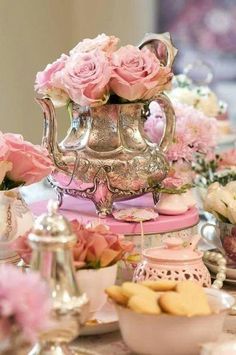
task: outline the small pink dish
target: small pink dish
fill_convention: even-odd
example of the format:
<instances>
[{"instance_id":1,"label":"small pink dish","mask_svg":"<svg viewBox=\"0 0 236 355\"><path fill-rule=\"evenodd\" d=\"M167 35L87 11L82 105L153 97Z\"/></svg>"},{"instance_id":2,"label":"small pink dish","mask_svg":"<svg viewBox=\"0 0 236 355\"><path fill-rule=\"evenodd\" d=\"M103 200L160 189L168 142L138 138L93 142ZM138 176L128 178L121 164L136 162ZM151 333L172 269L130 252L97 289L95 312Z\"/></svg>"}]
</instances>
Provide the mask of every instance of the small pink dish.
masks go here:
<instances>
[{"instance_id":1,"label":"small pink dish","mask_svg":"<svg viewBox=\"0 0 236 355\"><path fill-rule=\"evenodd\" d=\"M150 208L129 208L125 209L116 210L113 212L113 216L116 220L128 222L143 222L152 220L156 220L159 216L157 212Z\"/></svg>"},{"instance_id":2,"label":"small pink dish","mask_svg":"<svg viewBox=\"0 0 236 355\"><path fill-rule=\"evenodd\" d=\"M214 289L205 289L211 309L214 313L207 316L195 316L191 317L168 315L169 314L152 315L137 313L125 307L116 306L122 338L126 344L133 352L141 354L158 355L198 355L202 344L209 342L216 341L222 331L225 317L229 309L233 306L235 301L233 297L225 292Z\"/></svg>"}]
</instances>

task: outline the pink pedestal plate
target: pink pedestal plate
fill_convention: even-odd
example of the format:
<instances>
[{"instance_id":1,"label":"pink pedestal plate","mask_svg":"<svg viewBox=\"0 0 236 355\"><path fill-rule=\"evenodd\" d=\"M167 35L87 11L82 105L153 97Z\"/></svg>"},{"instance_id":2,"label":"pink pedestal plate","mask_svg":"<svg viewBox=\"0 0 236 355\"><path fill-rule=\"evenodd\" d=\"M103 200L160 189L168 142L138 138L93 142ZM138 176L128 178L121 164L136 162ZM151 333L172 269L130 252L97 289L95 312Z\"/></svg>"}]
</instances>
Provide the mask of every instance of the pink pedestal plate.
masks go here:
<instances>
[{"instance_id":1,"label":"pink pedestal plate","mask_svg":"<svg viewBox=\"0 0 236 355\"><path fill-rule=\"evenodd\" d=\"M156 221L151 221L143 222L144 230L145 234L164 234L176 231L187 229L196 225L199 221L199 217L197 208L193 208L181 215L173 216L167 216L161 215ZM62 207L60 208L60 212L70 220L77 219L83 223L87 223L98 219L94 206L89 200L77 199L67 196L64 200ZM126 235L136 235L140 234L140 223L134 223L119 221L116 220L112 217L107 217L101 220L105 224L109 225L114 233L120 233ZM115 208L120 209L134 207L138 207L143 208L148 207L153 208L153 201L151 195L148 194L138 198L126 201L119 202L115 204ZM31 211L37 216L46 211L47 200L41 201L31 204Z\"/></svg>"},{"instance_id":2,"label":"pink pedestal plate","mask_svg":"<svg viewBox=\"0 0 236 355\"><path fill-rule=\"evenodd\" d=\"M132 240L135 246L133 256L122 265L121 266L120 279L132 279L133 271L137 264L142 248L150 248L160 246L166 238L173 237L178 237L187 242L197 233L197 226L199 219L198 208L193 208L184 214L176 216L166 216L162 215L156 220L143 222L144 238L142 242L140 234L141 232L140 223L116 221L112 216L101 220L104 223L110 226L111 230L115 233L123 234L127 239ZM60 210L60 212L70 220L77 219L85 224L92 221L99 221L93 204L91 201L83 199L79 200L68 196L64 198L64 202ZM135 199L120 202L115 204L114 208L121 209L135 207L148 207L153 208L153 203L152 196L148 194ZM42 201L31 204L32 212L37 216L46 211L47 201Z\"/></svg>"}]
</instances>

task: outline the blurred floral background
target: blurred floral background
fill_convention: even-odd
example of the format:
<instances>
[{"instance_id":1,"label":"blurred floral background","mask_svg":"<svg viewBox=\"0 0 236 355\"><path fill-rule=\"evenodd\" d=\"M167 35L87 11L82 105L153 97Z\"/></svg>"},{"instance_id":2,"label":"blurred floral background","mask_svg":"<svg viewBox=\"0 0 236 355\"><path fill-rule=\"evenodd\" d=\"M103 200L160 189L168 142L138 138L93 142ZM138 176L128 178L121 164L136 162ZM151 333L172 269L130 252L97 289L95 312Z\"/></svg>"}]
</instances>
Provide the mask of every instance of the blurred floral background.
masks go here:
<instances>
[{"instance_id":1,"label":"blurred floral background","mask_svg":"<svg viewBox=\"0 0 236 355\"><path fill-rule=\"evenodd\" d=\"M23 134L25 138L37 143L41 141L42 121L40 109L34 101L35 94L33 87L36 73L59 56L62 52L67 53L69 49L74 47L82 38L92 38L101 33L114 34L121 39L121 45L139 43L145 32L171 32L175 44L179 49L179 53L175 63L175 73L180 73L186 65L200 59L210 65L214 73L214 78L212 86L220 98L229 102L230 118L236 122L236 101L234 97L236 90L236 0L101 0L97 1L91 0L43 0L39 1L25 0L18 1L12 0L0 0L0 46L1 50L0 63L0 129L4 131L12 131ZM62 137L67 128L65 120L61 119L59 126ZM63 118L65 112L60 112L58 117Z\"/></svg>"},{"instance_id":2,"label":"blurred floral background","mask_svg":"<svg viewBox=\"0 0 236 355\"><path fill-rule=\"evenodd\" d=\"M173 40L179 50L179 53L175 65L176 72L182 72L187 65L194 62L199 59L208 64L213 72L214 76L212 86L216 91L221 99L223 99L229 103L229 109L231 116L231 120L236 121L236 102L235 98L236 88L236 0L178 0L174 1L170 0L160 1L159 16L159 30L172 32Z\"/></svg>"}]
</instances>

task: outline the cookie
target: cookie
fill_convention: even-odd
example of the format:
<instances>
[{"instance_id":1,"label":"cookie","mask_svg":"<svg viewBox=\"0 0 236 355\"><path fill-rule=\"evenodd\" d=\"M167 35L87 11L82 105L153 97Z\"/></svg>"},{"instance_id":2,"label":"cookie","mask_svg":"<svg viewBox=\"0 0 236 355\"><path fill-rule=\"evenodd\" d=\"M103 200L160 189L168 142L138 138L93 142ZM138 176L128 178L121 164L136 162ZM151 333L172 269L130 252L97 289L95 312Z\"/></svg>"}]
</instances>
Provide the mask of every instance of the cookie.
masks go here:
<instances>
[{"instance_id":1,"label":"cookie","mask_svg":"<svg viewBox=\"0 0 236 355\"><path fill-rule=\"evenodd\" d=\"M192 281L181 281L183 282L179 282L176 286L176 291L181 294L184 294L186 298L193 308L191 313L193 313L190 315L207 315L211 314L211 310L209 304L208 305L208 300L203 288L197 283Z\"/></svg>"},{"instance_id":2,"label":"cookie","mask_svg":"<svg viewBox=\"0 0 236 355\"><path fill-rule=\"evenodd\" d=\"M142 282L141 281L141 285L145 286L153 290L154 291L171 291L175 289L177 283L175 282L177 281L167 280L159 280L155 281L151 280L146 280Z\"/></svg>"},{"instance_id":3,"label":"cookie","mask_svg":"<svg viewBox=\"0 0 236 355\"><path fill-rule=\"evenodd\" d=\"M135 295L151 295L155 296L155 292L150 289L151 288L145 287L145 286L138 283L126 282L122 284L121 289L122 287L122 292L125 296L129 298Z\"/></svg>"},{"instance_id":4,"label":"cookie","mask_svg":"<svg viewBox=\"0 0 236 355\"><path fill-rule=\"evenodd\" d=\"M145 294L136 294L129 299L128 303L128 307L135 312L139 313L148 314L152 314L157 315L161 313L161 310L158 304L157 299L151 295L152 296Z\"/></svg>"},{"instance_id":5,"label":"cookie","mask_svg":"<svg viewBox=\"0 0 236 355\"><path fill-rule=\"evenodd\" d=\"M186 300L179 293L170 291L170 292L163 293L160 297L158 301L161 308L164 312L174 315L183 316L188 316L190 312L189 309L188 304L186 304Z\"/></svg>"},{"instance_id":6,"label":"cookie","mask_svg":"<svg viewBox=\"0 0 236 355\"><path fill-rule=\"evenodd\" d=\"M162 294L159 299L159 305L163 311L173 315L186 316L207 315L211 314L211 310L209 306L207 298L201 286L194 282L188 281L179 282L176 286L176 292L167 292Z\"/></svg>"},{"instance_id":7,"label":"cookie","mask_svg":"<svg viewBox=\"0 0 236 355\"><path fill-rule=\"evenodd\" d=\"M118 304L121 305L126 306L128 302L128 297L125 296L122 292L122 288L120 286L114 285L105 289L105 293L114 301Z\"/></svg>"}]
</instances>

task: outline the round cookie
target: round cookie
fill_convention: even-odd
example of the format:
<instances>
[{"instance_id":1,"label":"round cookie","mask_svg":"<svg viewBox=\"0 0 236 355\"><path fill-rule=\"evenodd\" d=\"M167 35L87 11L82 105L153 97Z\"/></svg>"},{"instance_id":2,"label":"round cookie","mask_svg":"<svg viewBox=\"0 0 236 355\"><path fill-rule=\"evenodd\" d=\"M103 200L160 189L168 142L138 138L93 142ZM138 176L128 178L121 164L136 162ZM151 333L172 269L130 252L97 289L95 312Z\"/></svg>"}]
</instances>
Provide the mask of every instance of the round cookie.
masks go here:
<instances>
[{"instance_id":1,"label":"round cookie","mask_svg":"<svg viewBox=\"0 0 236 355\"><path fill-rule=\"evenodd\" d=\"M189 309L188 305L184 299L183 296L176 292L166 292L161 295L159 299L159 304L162 310L167 313L174 315L181 316L188 316L190 312L189 313Z\"/></svg>"},{"instance_id":2,"label":"round cookie","mask_svg":"<svg viewBox=\"0 0 236 355\"><path fill-rule=\"evenodd\" d=\"M211 310L208 303L207 297L204 292L203 288L198 284L194 282L190 281L183 281L176 284L176 292L167 292L162 294L159 299L159 305L161 306L162 310L170 314L184 316L188 316L207 315L211 314Z\"/></svg>"},{"instance_id":3,"label":"round cookie","mask_svg":"<svg viewBox=\"0 0 236 355\"><path fill-rule=\"evenodd\" d=\"M149 314L153 314L157 315L161 313L161 310L158 304L156 299L154 297L145 295L143 294L136 294L129 299L128 303L128 307L135 312L140 313Z\"/></svg>"},{"instance_id":4,"label":"round cookie","mask_svg":"<svg viewBox=\"0 0 236 355\"><path fill-rule=\"evenodd\" d=\"M122 293L129 298L133 296L138 294L147 295L153 295L155 298L156 296L154 291L153 291L149 288L145 286L138 283L126 282L124 283L123 283L121 287L122 289Z\"/></svg>"},{"instance_id":5,"label":"round cookie","mask_svg":"<svg viewBox=\"0 0 236 355\"><path fill-rule=\"evenodd\" d=\"M176 281L168 280L159 280L155 281L151 280L146 280L142 282L141 281L141 285L145 286L153 290L154 291L171 291L175 289L177 283Z\"/></svg>"},{"instance_id":6,"label":"round cookie","mask_svg":"<svg viewBox=\"0 0 236 355\"><path fill-rule=\"evenodd\" d=\"M125 306L127 305L128 301L128 297L125 296L122 292L122 288L120 286L114 285L105 289L105 293L114 301L118 304Z\"/></svg>"}]
</instances>

